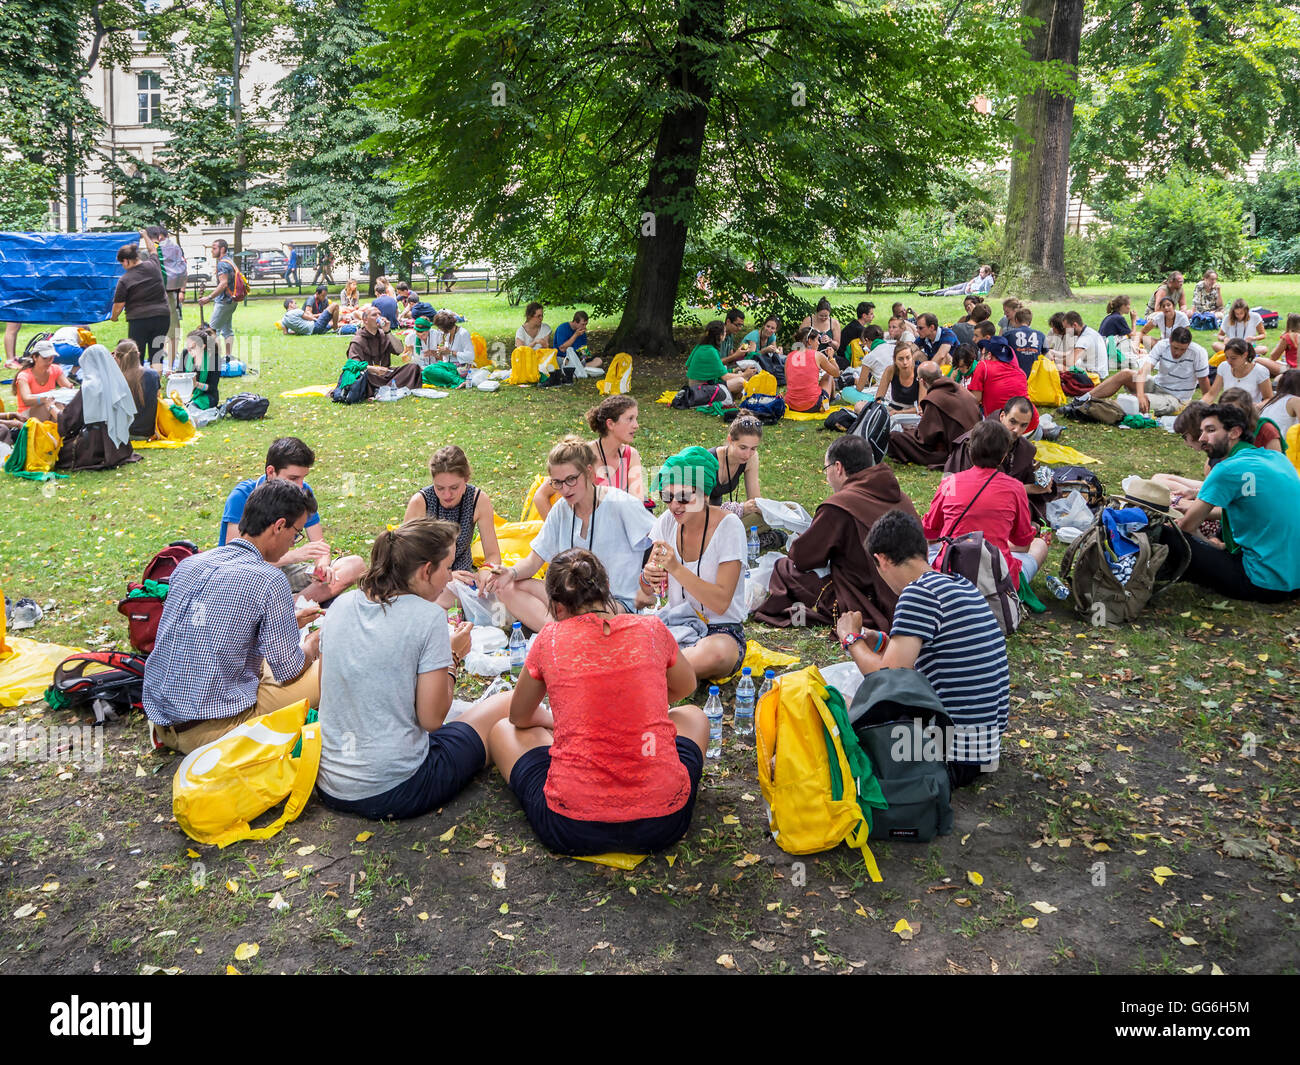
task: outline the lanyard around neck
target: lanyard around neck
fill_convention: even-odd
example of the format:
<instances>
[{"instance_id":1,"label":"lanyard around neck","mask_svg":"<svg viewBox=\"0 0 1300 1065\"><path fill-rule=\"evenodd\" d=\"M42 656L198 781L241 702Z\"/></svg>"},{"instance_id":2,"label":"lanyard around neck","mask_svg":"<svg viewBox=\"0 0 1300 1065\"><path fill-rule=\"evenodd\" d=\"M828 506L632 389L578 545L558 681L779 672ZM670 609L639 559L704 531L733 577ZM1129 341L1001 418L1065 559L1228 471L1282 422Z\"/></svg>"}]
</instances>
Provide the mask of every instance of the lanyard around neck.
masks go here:
<instances>
[{"instance_id":1,"label":"lanyard around neck","mask_svg":"<svg viewBox=\"0 0 1300 1065\"><path fill-rule=\"evenodd\" d=\"M595 518L598 505L598 486L593 485L593 499L588 538L588 549L594 549ZM576 510L572 510L572 516L570 548L574 548L579 520Z\"/></svg>"},{"instance_id":2,"label":"lanyard around neck","mask_svg":"<svg viewBox=\"0 0 1300 1065\"><path fill-rule=\"evenodd\" d=\"M706 504L704 529L701 538L699 555L697 559L697 577L701 578L702 558L706 545L711 514L708 506ZM678 554L684 558L684 526L679 526L678 537Z\"/></svg>"}]
</instances>

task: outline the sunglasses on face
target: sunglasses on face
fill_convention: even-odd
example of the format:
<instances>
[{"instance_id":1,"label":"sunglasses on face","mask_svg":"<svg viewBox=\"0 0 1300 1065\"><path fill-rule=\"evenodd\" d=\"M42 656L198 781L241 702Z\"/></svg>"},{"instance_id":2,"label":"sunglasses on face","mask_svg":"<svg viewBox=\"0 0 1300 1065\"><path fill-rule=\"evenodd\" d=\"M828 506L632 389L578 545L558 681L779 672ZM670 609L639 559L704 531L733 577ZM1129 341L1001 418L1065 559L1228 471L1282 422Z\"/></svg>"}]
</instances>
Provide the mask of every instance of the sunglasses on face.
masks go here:
<instances>
[{"instance_id":1,"label":"sunglasses on face","mask_svg":"<svg viewBox=\"0 0 1300 1065\"><path fill-rule=\"evenodd\" d=\"M693 492L674 493L667 491L660 493L662 502L667 505L678 503L689 505L695 502L695 496Z\"/></svg>"},{"instance_id":2,"label":"sunglasses on face","mask_svg":"<svg viewBox=\"0 0 1300 1065\"><path fill-rule=\"evenodd\" d=\"M561 480L550 478L550 484L556 491L575 486L582 476L581 474L576 474Z\"/></svg>"}]
</instances>

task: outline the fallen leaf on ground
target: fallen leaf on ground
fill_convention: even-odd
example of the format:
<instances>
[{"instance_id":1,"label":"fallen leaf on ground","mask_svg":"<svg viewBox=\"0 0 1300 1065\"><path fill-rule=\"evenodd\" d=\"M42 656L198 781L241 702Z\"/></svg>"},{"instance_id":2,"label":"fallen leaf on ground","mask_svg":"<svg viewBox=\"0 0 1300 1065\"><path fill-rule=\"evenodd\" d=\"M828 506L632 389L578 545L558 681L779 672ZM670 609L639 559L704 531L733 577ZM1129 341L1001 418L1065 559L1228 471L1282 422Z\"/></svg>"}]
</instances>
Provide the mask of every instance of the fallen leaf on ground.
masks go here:
<instances>
[{"instance_id":1,"label":"fallen leaf on ground","mask_svg":"<svg viewBox=\"0 0 1300 1065\"><path fill-rule=\"evenodd\" d=\"M276 892L271 900L269 900L268 907L276 911L283 911L290 909L290 904L285 900L280 892Z\"/></svg>"},{"instance_id":2,"label":"fallen leaf on ground","mask_svg":"<svg viewBox=\"0 0 1300 1065\"><path fill-rule=\"evenodd\" d=\"M360 833L355 837L355 842L365 842L374 836L372 831L367 830Z\"/></svg>"},{"instance_id":3,"label":"fallen leaf on ground","mask_svg":"<svg viewBox=\"0 0 1300 1065\"><path fill-rule=\"evenodd\" d=\"M234 952L234 956L237 961L245 961L257 955L260 949L259 944L255 943L241 943Z\"/></svg>"},{"instance_id":4,"label":"fallen leaf on ground","mask_svg":"<svg viewBox=\"0 0 1300 1065\"><path fill-rule=\"evenodd\" d=\"M36 912L37 908L35 904L27 903L17 909L13 914L14 919L22 919Z\"/></svg>"},{"instance_id":5,"label":"fallen leaf on ground","mask_svg":"<svg viewBox=\"0 0 1300 1065\"><path fill-rule=\"evenodd\" d=\"M726 969L731 970L736 969L736 964L734 958L731 954L722 954L716 959L716 963Z\"/></svg>"},{"instance_id":6,"label":"fallen leaf on ground","mask_svg":"<svg viewBox=\"0 0 1300 1065\"><path fill-rule=\"evenodd\" d=\"M439 835L438 840L441 842L450 842L454 837L457 826L453 825L450 829Z\"/></svg>"},{"instance_id":7,"label":"fallen leaf on ground","mask_svg":"<svg viewBox=\"0 0 1300 1065\"><path fill-rule=\"evenodd\" d=\"M740 823L740 819L735 815L729 814L723 816L723 825L736 825Z\"/></svg>"},{"instance_id":8,"label":"fallen leaf on ground","mask_svg":"<svg viewBox=\"0 0 1300 1065\"><path fill-rule=\"evenodd\" d=\"M1029 917L1022 920L1021 923L1022 927L1029 929L1037 928L1038 922L1038 918Z\"/></svg>"},{"instance_id":9,"label":"fallen leaf on ground","mask_svg":"<svg viewBox=\"0 0 1300 1065\"><path fill-rule=\"evenodd\" d=\"M975 886L981 886L985 880L980 873L973 871L968 871L967 878L970 883Z\"/></svg>"},{"instance_id":10,"label":"fallen leaf on ground","mask_svg":"<svg viewBox=\"0 0 1300 1065\"><path fill-rule=\"evenodd\" d=\"M753 853L746 853L742 858L733 862L733 865L740 868L744 868L754 864L761 860L761 856Z\"/></svg>"},{"instance_id":11,"label":"fallen leaf on ground","mask_svg":"<svg viewBox=\"0 0 1300 1065\"><path fill-rule=\"evenodd\" d=\"M297 849L296 854L300 856L305 856L315 852L316 849L316 845L307 845Z\"/></svg>"},{"instance_id":12,"label":"fallen leaf on ground","mask_svg":"<svg viewBox=\"0 0 1300 1065\"><path fill-rule=\"evenodd\" d=\"M914 926L905 919L900 918L891 931L898 935L902 940L907 941L911 940L915 935L920 925Z\"/></svg>"},{"instance_id":13,"label":"fallen leaf on ground","mask_svg":"<svg viewBox=\"0 0 1300 1065\"><path fill-rule=\"evenodd\" d=\"M1031 907L1043 914L1049 914L1058 912L1056 907L1044 901L1036 901L1031 903Z\"/></svg>"}]
</instances>

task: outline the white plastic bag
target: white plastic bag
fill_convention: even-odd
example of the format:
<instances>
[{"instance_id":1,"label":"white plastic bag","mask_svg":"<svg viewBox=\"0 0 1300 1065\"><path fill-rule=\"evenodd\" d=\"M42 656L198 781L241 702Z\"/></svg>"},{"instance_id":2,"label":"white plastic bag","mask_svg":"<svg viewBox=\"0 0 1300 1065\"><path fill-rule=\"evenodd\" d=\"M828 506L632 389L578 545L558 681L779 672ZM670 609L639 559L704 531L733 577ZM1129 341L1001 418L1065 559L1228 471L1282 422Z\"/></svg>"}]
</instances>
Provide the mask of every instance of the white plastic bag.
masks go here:
<instances>
[{"instance_id":1,"label":"white plastic bag","mask_svg":"<svg viewBox=\"0 0 1300 1065\"><path fill-rule=\"evenodd\" d=\"M465 380L468 387L476 387L490 378L490 371L485 367L472 369Z\"/></svg>"},{"instance_id":2,"label":"white plastic bag","mask_svg":"<svg viewBox=\"0 0 1300 1065\"><path fill-rule=\"evenodd\" d=\"M850 705L857 691L864 679L863 675L857 665L853 661L839 662L827 667L823 667L819 670L826 684L834 687L840 692L846 707Z\"/></svg>"},{"instance_id":3,"label":"white plastic bag","mask_svg":"<svg viewBox=\"0 0 1300 1065\"><path fill-rule=\"evenodd\" d=\"M1081 492L1077 489L1072 491L1065 498L1049 501L1046 506L1046 516L1053 529L1068 527L1085 530L1092 525L1094 517Z\"/></svg>"},{"instance_id":4,"label":"white plastic bag","mask_svg":"<svg viewBox=\"0 0 1300 1065\"><path fill-rule=\"evenodd\" d=\"M771 575L777 561L784 556L778 552L768 552L760 557L757 563L745 573L745 602L747 613L754 613L770 595L769 587Z\"/></svg>"},{"instance_id":5,"label":"white plastic bag","mask_svg":"<svg viewBox=\"0 0 1300 1065\"><path fill-rule=\"evenodd\" d=\"M456 596L460 603L465 620L476 626L500 628L512 619L495 595L486 595L459 580L452 580L447 586Z\"/></svg>"},{"instance_id":6,"label":"white plastic bag","mask_svg":"<svg viewBox=\"0 0 1300 1065\"><path fill-rule=\"evenodd\" d=\"M802 533L812 524L812 517L801 505L793 501L781 501L759 498L755 502L763 519L770 527L782 529L792 534Z\"/></svg>"},{"instance_id":7,"label":"white plastic bag","mask_svg":"<svg viewBox=\"0 0 1300 1065\"><path fill-rule=\"evenodd\" d=\"M488 392L495 392L499 390L501 386L501 382L496 380L484 380L476 386L479 391Z\"/></svg>"},{"instance_id":8,"label":"white plastic bag","mask_svg":"<svg viewBox=\"0 0 1300 1065\"><path fill-rule=\"evenodd\" d=\"M407 394L416 398L431 399L437 399L446 398L449 394L448 392L430 388L411 389Z\"/></svg>"},{"instance_id":9,"label":"white plastic bag","mask_svg":"<svg viewBox=\"0 0 1300 1065\"><path fill-rule=\"evenodd\" d=\"M471 633L471 649L488 655L507 648L508 640L503 630L499 628L486 626L475 626Z\"/></svg>"}]
</instances>

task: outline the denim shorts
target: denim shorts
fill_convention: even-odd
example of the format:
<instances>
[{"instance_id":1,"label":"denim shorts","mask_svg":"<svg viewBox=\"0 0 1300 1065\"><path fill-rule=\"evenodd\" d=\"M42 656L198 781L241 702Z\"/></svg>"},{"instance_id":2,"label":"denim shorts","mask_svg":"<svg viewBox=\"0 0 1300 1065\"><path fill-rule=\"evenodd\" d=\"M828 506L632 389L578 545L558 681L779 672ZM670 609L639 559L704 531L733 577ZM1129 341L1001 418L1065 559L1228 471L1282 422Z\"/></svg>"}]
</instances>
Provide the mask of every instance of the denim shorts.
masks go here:
<instances>
[{"instance_id":1,"label":"denim shorts","mask_svg":"<svg viewBox=\"0 0 1300 1065\"><path fill-rule=\"evenodd\" d=\"M744 634L743 626L739 623L708 624L706 636L721 634L729 636L735 641L739 649L739 655L735 668L738 672L743 664L747 649L747 642Z\"/></svg>"},{"instance_id":2,"label":"denim shorts","mask_svg":"<svg viewBox=\"0 0 1300 1065\"><path fill-rule=\"evenodd\" d=\"M579 820L556 813L548 806L544 792L551 761L550 745L531 749L520 757L513 768L509 783L536 835L550 851L563 855L581 856L617 852L643 854L661 851L679 841L689 829L704 763L704 754L693 740L679 735L675 740L678 757L688 772L691 784L689 797L681 809L665 816L613 823Z\"/></svg>"},{"instance_id":3,"label":"denim shorts","mask_svg":"<svg viewBox=\"0 0 1300 1065\"><path fill-rule=\"evenodd\" d=\"M234 337L232 321L236 305L234 301L213 302L209 323L216 334L225 337Z\"/></svg>"},{"instance_id":4,"label":"denim shorts","mask_svg":"<svg viewBox=\"0 0 1300 1065\"><path fill-rule=\"evenodd\" d=\"M411 777L385 792L359 800L334 799L317 786L317 792L323 804L333 809L373 820L409 818L419 816L447 802L467 786L486 764L487 752L477 732L465 722L452 721L429 735L429 752L420 767Z\"/></svg>"}]
</instances>

